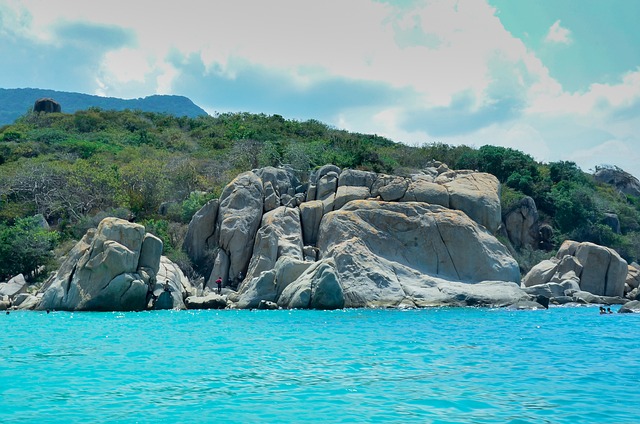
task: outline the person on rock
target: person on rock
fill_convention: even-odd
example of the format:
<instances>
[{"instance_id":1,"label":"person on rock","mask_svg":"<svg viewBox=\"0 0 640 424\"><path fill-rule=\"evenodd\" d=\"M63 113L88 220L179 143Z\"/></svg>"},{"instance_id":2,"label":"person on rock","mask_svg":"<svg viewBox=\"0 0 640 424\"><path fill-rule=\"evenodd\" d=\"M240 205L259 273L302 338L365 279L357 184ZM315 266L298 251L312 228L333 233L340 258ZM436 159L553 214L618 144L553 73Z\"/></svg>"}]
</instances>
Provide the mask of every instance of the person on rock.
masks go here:
<instances>
[{"instance_id":1,"label":"person on rock","mask_svg":"<svg viewBox=\"0 0 640 424\"><path fill-rule=\"evenodd\" d=\"M221 294L222 282L222 278L220 277L218 277L216 281L217 289L217 293L220 294Z\"/></svg>"}]
</instances>

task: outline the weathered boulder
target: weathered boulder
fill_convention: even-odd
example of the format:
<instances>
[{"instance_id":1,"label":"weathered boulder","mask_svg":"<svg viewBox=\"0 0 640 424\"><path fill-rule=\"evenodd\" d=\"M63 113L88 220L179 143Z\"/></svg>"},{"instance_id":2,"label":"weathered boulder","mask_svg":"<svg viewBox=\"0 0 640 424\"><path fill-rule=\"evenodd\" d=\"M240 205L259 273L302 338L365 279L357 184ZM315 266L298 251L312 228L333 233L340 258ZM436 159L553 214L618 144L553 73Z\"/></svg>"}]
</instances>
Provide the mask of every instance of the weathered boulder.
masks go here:
<instances>
[{"instance_id":1,"label":"weathered boulder","mask_svg":"<svg viewBox=\"0 0 640 424\"><path fill-rule=\"evenodd\" d=\"M323 177L329 173L334 173L338 176L342 173L341 169L335 165L331 164L327 164L318 169L317 171L312 174L310 179L312 184L316 185L319 180Z\"/></svg>"},{"instance_id":2,"label":"weathered boulder","mask_svg":"<svg viewBox=\"0 0 640 424\"><path fill-rule=\"evenodd\" d=\"M206 296L190 296L185 299L185 306L189 309L224 309L228 306L225 297L213 293Z\"/></svg>"},{"instance_id":3,"label":"weathered boulder","mask_svg":"<svg viewBox=\"0 0 640 424\"><path fill-rule=\"evenodd\" d=\"M476 222L482 225L491 233L495 234L501 222L500 188L500 184L497 178L490 174L477 172L466 174L457 171L454 179L443 184L447 188L449 195L449 202L450 208L463 211L472 219ZM442 181L446 181L445 177Z\"/></svg>"},{"instance_id":4,"label":"weathered boulder","mask_svg":"<svg viewBox=\"0 0 640 424\"><path fill-rule=\"evenodd\" d=\"M352 200L361 200L369 198L371 195L369 188L365 187L355 186L340 186L337 190L335 197L333 210L337 210L343 207L347 203Z\"/></svg>"},{"instance_id":5,"label":"weathered boulder","mask_svg":"<svg viewBox=\"0 0 640 424\"><path fill-rule=\"evenodd\" d=\"M377 174L373 172L367 171L358 170L350 169L344 169L339 175L338 183L338 187L348 186L357 187L365 187L370 189L377 178Z\"/></svg>"},{"instance_id":6,"label":"weathered boulder","mask_svg":"<svg viewBox=\"0 0 640 424\"><path fill-rule=\"evenodd\" d=\"M271 269L273 269L279 257L285 256L301 260L305 259L304 258L302 239L302 227L300 217L300 210L297 208L289 208L282 206L274 210L266 213L262 219L262 225L257 234L253 250L253 255L247 271L247 281L259 276L261 272Z\"/></svg>"},{"instance_id":7,"label":"weathered boulder","mask_svg":"<svg viewBox=\"0 0 640 424\"><path fill-rule=\"evenodd\" d=\"M414 175L411 182L410 182L404 195L400 200L404 202L410 201L414 201L427 203L449 207L449 195L447 189L442 185L433 182L433 179L425 175Z\"/></svg>"},{"instance_id":8,"label":"weathered boulder","mask_svg":"<svg viewBox=\"0 0 640 424\"><path fill-rule=\"evenodd\" d=\"M524 197L512 207L509 211L505 213L504 219L504 223L507 234L513 246L518 249L525 247L536 248L538 244L538 237L539 233L538 226L538 212L534 200L530 197Z\"/></svg>"},{"instance_id":9,"label":"weathered boulder","mask_svg":"<svg viewBox=\"0 0 640 424\"><path fill-rule=\"evenodd\" d=\"M543 261L533 267L523 279L522 284L527 287L553 282L573 281L578 282L581 290L597 296L622 297L629 269L627 263L612 249L586 242L582 243L568 240L561 245L555 258Z\"/></svg>"},{"instance_id":10,"label":"weathered boulder","mask_svg":"<svg viewBox=\"0 0 640 424\"><path fill-rule=\"evenodd\" d=\"M303 238L304 245L315 245L317 241L319 227L323 214L323 203L315 200L307 202L301 204L299 208L300 210Z\"/></svg>"},{"instance_id":11,"label":"weathered boulder","mask_svg":"<svg viewBox=\"0 0 640 424\"><path fill-rule=\"evenodd\" d=\"M334 196L337 189L338 179L338 174L335 172L329 172L320 178L319 178L316 184L316 200L324 200L336 197Z\"/></svg>"},{"instance_id":12,"label":"weathered boulder","mask_svg":"<svg viewBox=\"0 0 640 424\"><path fill-rule=\"evenodd\" d=\"M216 245L218 241L212 240L215 229L217 218L219 203L218 199L212 199L196 212L189 223L188 229L183 242L183 248L194 264L201 265L201 263L206 257L207 250ZM210 266L205 274L206 276L210 270Z\"/></svg>"},{"instance_id":13,"label":"weathered boulder","mask_svg":"<svg viewBox=\"0 0 640 424\"><path fill-rule=\"evenodd\" d=\"M257 308L262 300L275 302L277 297L277 290L275 278L276 274L275 270L271 270L263 272L258 276L251 279L245 279L239 288L238 293L229 298L235 303L235 307L243 309Z\"/></svg>"},{"instance_id":14,"label":"weathered boulder","mask_svg":"<svg viewBox=\"0 0 640 424\"><path fill-rule=\"evenodd\" d=\"M625 304L622 305L620 309L617 311L620 313L640 313L640 301L636 300L625 303Z\"/></svg>"},{"instance_id":15,"label":"weathered boulder","mask_svg":"<svg viewBox=\"0 0 640 424\"><path fill-rule=\"evenodd\" d=\"M161 256L159 263L159 269L155 282L150 289L153 294L149 307L156 310L163 309L178 309L176 310L186 309L183 299L196 294L196 290L177 265L164 256Z\"/></svg>"},{"instance_id":16,"label":"weathered boulder","mask_svg":"<svg viewBox=\"0 0 640 424\"><path fill-rule=\"evenodd\" d=\"M396 203L356 200L347 204L340 210L326 215L322 220L318 245L321 258L333 258L336 265L336 273L343 289L346 307L357 307L398 306L408 295L407 290L416 292L422 300L421 288L435 288L441 281L473 283L487 280L520 282L518 265L505 248L489 233L461 212L423 203ZM425 296L437 296L437 288Z\"/></svg>"},{"instance_id":17,"label":"weathered boulder","mask_svg":"<svg viewBox=\"0 0 640 424\"><path fill-rule=\"evenodd\" d=\"M611 185L624 194L640 197L640 181L632 175L617 167L598 167L594 175L595 180L599 182Z\"/></svg>"},{"instance_id":18,"label":"weathered boulder","mask_svg":"<svg viewBox=\"0 0 640 424\"><path fill-rule=\"evenodd\" d=\"M61 113L61 105L52 98L42 98L35 101L33 110L34 112L57 113Z\"/></svg>"},{"instance_id":19,"label":"weathered boulder","mask_svg":"<svg viewBox=\"0 0 640 424\"><path fill-rule=\"evenodd\" d=\"M294 281L286 286L279 297L277 303L279 307L293 309L297 308L330 310L343 308L345 304L342 288L335 270L335 263L331 260L326 260L315 263L311 266Z\"/></svg>"},{"instance_id":20,"label":"weathered boulder","mask_svg":"<svg viewBox=\"0 0 640 424\"><path fill-rule=\"evenodd\" d=\"M580 276L580 285L581 289L597 295L612 296L623 296L625 283L628 271L628 266L625 260L620 257L613 249L586 242L580 244L577 248L575 257L584 267Z\"/></svg>"},{"instance_id":21,"label":"weathered boulder","mask_svg":"<svg viewBox=\"0 0 640 424\"><path fill-rule=\"evenodd\" d=\"M628 271L627 273L626 284L632 289L638 288L640 285L640 269L636 268L635 266L629 265L628 266Z\"/></svg>"},{"instance_id":22,"label":"weathered boulder","mask_svg":"<svg viewBox=\"0 0 640 424\"><path fill-rule=\"evenodd\" d=\"M8 296L10 299L21 293L25 293L27 290L27 283L23 275L24 274L18 274L5 283L0 283L0 297L4 296Z\"/></svg>"},{"instance_id":23,"label":"weathered boulder","mask_svg":"<svg viewBox=\"0 0 640 424\"><path fill-rule=\"evenodd\" d=\"M618 215L614 213L605 213L602 221L604 225L607 225L614 233L619 234L621 233L620 221Z\"/></svg>"},{"instance_id":24,"label":"weathered boulder","mask_svg":"<svg viewBox=\"0 0 640 424\"><path fill-rule=\"evenodd\" d=\"M380 196L381 199L385 201L398 201L404 197L410 183L403 177L380 174L371 188L371 196Z\"/></svg>"},{"instance_id":25,"label":"weathered boulder","mask_svg":"<svg viewBox=\"0 0 640 424\"><path fill-rule=\"evenodd\" d=\"M227 254L229 261L229 269L216 269L215 264L211 275L214 280L220 275L233 278L246 271L251 257L254 240L262 218L263 208L263 187L262 182L258 176L252 172L245 172L237 177L225 187L220 198L217 229L218 246Z\"/></svg>"},{"instance_id":26,"label":"weathered boulder","mask_svg":"<svg viewBox=\"0 0 640 424\"><path fill-rule=\"evenodd\" d=\"M291 169L285 168L266 167L253 171L263 182L265 194L265 211L269 211L282 204L278 202L274 207L266 208L267 189L267 185L270 185L275 198L281 199L286 195L290 198L294 196L296 192L296 187L300 186L300 182ZM287 205L283 200L282 205Z\"/></svg>"},{"instance_id":27,"label":"weathered boulder","mask_svg":"<svg viewBox=\"0 0 640 424\"><path fill-rule=\"evenodd\" d=\"M152 237L145 237L145 230L143 226L115 218L104 218L96 230L89 230L82 240L75 245L58 271L43 285L41 301L37 309L90 310L141 310L146 308L147 294L149 290L145 277L150 278L146 271L154 266L157 260L149 255L156 250L157 240ZM144 239L149 240L149 248L145 250L144 263L139 267Z\"/></svg>"}]
</instances>

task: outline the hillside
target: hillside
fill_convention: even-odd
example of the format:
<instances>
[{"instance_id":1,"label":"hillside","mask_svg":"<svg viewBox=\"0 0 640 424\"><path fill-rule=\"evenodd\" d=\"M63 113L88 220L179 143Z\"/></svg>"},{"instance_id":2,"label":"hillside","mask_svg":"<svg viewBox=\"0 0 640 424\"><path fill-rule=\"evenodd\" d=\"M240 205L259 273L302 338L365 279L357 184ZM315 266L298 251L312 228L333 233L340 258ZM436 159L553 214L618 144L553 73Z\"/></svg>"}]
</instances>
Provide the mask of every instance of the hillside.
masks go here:
<instances>
[{"instance_id":1,"label":"hillside","mask_svg":"<svg viewBox=\"0 0 640 424\"><path fill-rule=\"evenodd\" d=\"M127 109L151 112L166 113L177 116L195 117L208 114L186 97L171 95L154 95L143 98L133 99L124 99L109 97L103 97L79 93L30 88L8 89L0 88L0 125L10 124L33 108L34 103L37 99L47 97L52 98L62 105L62 111L66 113L73 113L77 111L95 107L107 110L123 110Z\"/></svg>"},{"instance_id":2,"label":"hillside","mask_svg":"<svg viewBox=\"0 0 640 424\"><path fill-rule=\"evenodd\" d=\"M505 227L509 213L516 218L533 210L528 218L545 230L544 243L539 243L538 234L522 246L507 232L497 234L502 242L509 246L523 271L551 254L565 240L587 241L615 248L629 263L640 256L640 199L584 173L572 162L539 163L530 156L513 149L488 145L477 148L433 143L413 148L376 135L353 133L336 129L315 120L300 122L275 115L231 113L193 118L130 110L120 111L90 109L72 113L27 113L12 124L0 128L0 278L20 272L31 274L51 257L50 247L59 246L58 255L106 216L115 216L140 223L163 240L166 254L188 273L192 266L181 249L188 222L196 211L208 200L219 196L223 187L241 172L268 166L290 166L303 184L308 182L312 173L325 164L403 176L419 173L437 161L448 164L451 169L470 169L494 174L502 184L501 203ZM55 231L43 232L43 218Z\"/></svg>"}]
</instances>

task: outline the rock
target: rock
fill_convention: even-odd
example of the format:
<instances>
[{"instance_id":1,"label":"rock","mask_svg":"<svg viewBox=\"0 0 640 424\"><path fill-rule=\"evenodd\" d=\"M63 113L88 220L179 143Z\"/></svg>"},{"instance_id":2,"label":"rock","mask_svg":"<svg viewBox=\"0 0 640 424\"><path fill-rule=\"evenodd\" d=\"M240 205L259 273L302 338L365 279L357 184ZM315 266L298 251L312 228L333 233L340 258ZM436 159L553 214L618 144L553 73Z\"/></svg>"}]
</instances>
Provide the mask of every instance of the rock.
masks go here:
<instances>
[{"instance_id":1,"label":"rock","mask_svg":"<svg viewBox=\"0 0 640 424\"><path fill-rule=\"evenodd\" d=\"M52 98L42 98L35 101L33 110L34 112L57 113L61 113L61 105Z\"/></svg>"},{"instance_id":2,"label":"rock","mask_svg":"<svg viewBox=\"0 0 640 424\"><path fill-rule=\"evenodd\" d=\"M594 176L595 180L599 182L611 185L621 192L628 195L640 197L640 182L637 178L617 167L597 167Z\"/></svg>"},{"instance_id":3,"label":"rock","mask_svg":"<svg viewBox=\"0 0 640 424\"><path fill-rule=\"evenodd\" d=\"M543 224L539 226L539 248L546 251L549 251L553 249L553 237L554 233L552 225L547 224Z\"/></svg>"},{"instance_id":4,"label":"rock","mask_svg":"<svg viewBox=\"0 0 640 424\"><path fill-rule=\"evenodd\" d=\"M306 202L300 205L301 224L302 224L303 241L305 245L315 245L317 242L318 232L320 223L323 216L323 205L321 201L314 201Z\"/></svg>"},{"instance_id":5,"label":"rock","mask_svg":"<svg viewBox=\"0 0 640 424\"><path fill-rule=\"evenodd\" d=\"M362 187L366 188L370 190L373 184L377 178L377 174L373 172L359 170L347 169L342 171L339 175L338 184L338 188L345 186L354 187Z\"/></svg>"},{"instance_id":6,"label":"rock","mask_svg":"<svg viewBox=\"0 0 640 424\"><path fill-rule=\"evenodd\" d=\"M338 179L338 174L334 172L329 172L318 179L316 186L316 200L323 200L334 197L337 189Z\"/></svg>"},{"instance_id":7,"label":"rock","mask_svg":"<svg viewBox=\"0 0 640 424\"><path fill-rule=\"evenodd\" d=\"M206 296L190 296L185 299L185 304L188 309L225 309L227 306L227 302L224 297L217 294L210 294Z\"/></svg>"},{"instance_id":8,"label":"rock","mask_svg":"<svg viewBox=\"0 0 640 424\"><path fill-rule=\"evenodd\" d=\"M207 256L206 252L210 248L217 245L217 241L211 240L213 236L217 219L219 203L218 199L211 199L201 209L196 212L190 221L186 235L183 244L183 248L192 262L198 266L203 266L202 262ZM210 271L210 267L203 273L207 276Z\"/></svg>"},{"instance_id":9,"label":"rock","mask_svg":"<svg viewBox=\"0 0 640 424\"><path fill-rule=\"evenodd\" d=\"M624 296L624 289L629 269L626 262L612 249L586 242L582 243L568 240L562 244L555 258L543 261L533 267L523 279L523 286L527 287L552 282L560 283L570 281L578 283L581 290L599 296L620 297Z\"/></svg>"},{"instance_id":10,"label":"rock","mask_svg":"<svg viewBox=\"0 0 640 424\"><path fill-rule=\"evenodd\" d=\"M455 179L444 184L449 193L449 204L451 208L465 212L471 219L487 228L488 231L495 235L501 222L500 189L500 184L496 177L490 174L482 173L473 173L465 175L457 175Z\"/></svg>"},{"instance_id":11,"label":"rock","mask_svg":"<svg viewBox=\"0 0 640 424\"><path fill-rule=\"evenodd\" d=\"M529 310L548 309L548 297L547 299L546 306L536 301L532 300L520 300L511 305L508 306L507 309L514 310Z\"/></svg>"},{"instance_id":12,"label":"rock","mask_svg":"<svg viewBox=\"0 0 640 424\"><path fill-rule=\"evenodd\" d=\"M279 309L278 305L274 302L263 300L261 300L258 306L258 309L263 310L275 310Z\"/></svg>"},{"instance_id":13,"label":"rock","mask_svg":"<svg viewBox=\"0 0 640 424\"><path fill-rule=\"evenodd\" d=\"M258 176L252 172L245 172L237 177L225 187L221 195L218 215L219 245L229 257L229 270L215 270L217 274L235 276L246 271L251 257L254 240L262 218L263 206L263 189L262 182Z\"/></svg>"},{"instance_id":14,"label":"rock","mask_svg":"<svg viewBox=\"0 0 640 424\"><path fill-rule=\"evenodd\" d=\"M253 171L262 181L264 186L265 200L265 211L270 211L281 205L279 201L273 208L270 203L268 210L267 208L266 197L272 193L276 199L282 199L284 195L291 197L295 194L295 188L299 186L300 182L291 169L270 167L266 167ZM267 193L267 185L271 186L271 192ZM283 201L282 205L287 205Z\"/></svg>"},{"instance_id":15,"label":"rock","mask_svg":"<svg viewBox=\"0 0 640 424\"><path fill-rule=\"evenodd\" d=\"M345 304L342 289L335 270L335 263L330 260L315 263L310 267L297 279L285 287L277 302L279 307L329 310L343 308Z\"/></svg>"},{"instance_id":16,"label":"rock","mask_svg":"<svg viewBox=\"0 0 640 424\"><path fill-rule=\"evenodd\" d=\"M244 281L239 288L237 295L236 305L235 306L241 309L257 308L262 300L273 302L275 302L277 297L277 291L275 279L276 273L274 270L269 270L250 280L246 279Z\"/></svg>"},{"instance_id":17,"label":"rock","mask_svg":"<svg viewBox=\"0 0 640 424\"><path fill-rule=\"evenodd\" d=\"M371 196L380 196L385 201L396 201L401 199L404 197L409 185L407 180L399 176L379 175L377 180L374 183L371 189Z\"/></svg>"},{"instance_id":18,"label":"rock","mask_svg":"<svg viewBox=\"0 0 640 424\"><path fill-rule=\"evenodd\" d=\"M268 181L264 183L264 211L267 212L272 210L276 208L280 205L280 196L276 192L271 182Z\"/></svg>"},{"instance_id":19,"label":"rock","mask_svg":"<svg viewBox=\"0 0 640 424\"><path fill-rule=\"evenodd\" d=\"M18 274L5 283L0 283L0 297L7 296L11 299L21 293L25 293L27 290L27 283L23 275L24 274Z\"/></svg>"},{"instance_id":20,"label":"rock","mask_svg":"<svg viewBox=\"0 0 640 424\"><path fill-rule=\"evenodd\" d=\"M398 306L407 296L407 290L417 293L422 303L425 294L421 290L437 287L435 281L445 280L473 283L486 280L519 281L519 268L505 247L490 234L467 217L464 213L422 203L392 203L361 200L351 202L341 209L325 216L321 224L318 245L321 258L333 258L336 265L336 272L343 288L346 307ZM439 297L432 289L427 295Z\"/></svg>"},{"instance_id":21,"label":"rock","mask_svg":"<svg viewBox=\"0 0 640 424\"><path fill-rule=\"evenodd\" d=\"M275 265L279 257L285 256L301 260L304 259L302 239L302 230L300 218L300 210L297 208L289 208L282 206L265 214L262 220L262 225L258 233L253 250L253 255L247 273L247 278L251 279L260 275L260 273L266 270L272 269Z\"/></svg>"},{"instance_id":22,"label":"rock","mask_svg":"<svg viewBox=\"0 0 640 424\"><path fill-rule=\"evenodd\" d=\"M545 284L551 280L557 269L559 261L555 260L543 260L532 268L522 279L522 286L525 287L537 286Z\"/></svg>"},{"instance_id":23,"label":"rock","mask_svg":"<svg viewBox=\"0 0 640 424\"><path fill-rule=\"evenodd\" d=\"M42 298L37 309L74 310L98 310L105 311L128 310L141 310L146 308L148 287L144 280L145 269L154 264L156 260L149 256L145 256L143 266L138 267L144 240L152 240L149 249L145 250L145 255L156 250L157 242L152 236L146 236L144 226L115 218L105 218L100 223L97 230L89 230L82 240L75 245L60 268L42 287Z\"/></svg>"},{"instance_id":24,"label":"rock","mask_svg":"<svg viewBox=\"0 0 640 424\"><path fill-rule=\"evenodd\" d=\"M614 233L619 234L621 233L620 222L617 214L611 213L605 213L604 216L603 220L603 224L608 226Z\"/></svg>"},{"instance_id":25,"label":"rock","mask_svg":"<svg viewBox=\"0 0 640 424\"><path fill-rule=\"evenodd\" d=\"M151 308L156 310L163 309L175 309L179 310L186 309L183 299L187 297L195 295L196 290L189 281L178 266L166 257L162 256L159 262L159 269L155 283L152 288L153 294L157 297L157 301L152 303ZM169 290L165 290L167 287L167 282Z\"/></svg>"},{"instance_id":26,"label":"rock","mask_svg":"<svg viewBox=\"0 0 640 424\"><path fill-rule=\"evenodd\" d=\"M318 169L311 177L311 184L316 184L323 177L329 173L335 173L336 176L339 176L341 173L341 169L336 166L331 164L327 164ZM315 200L319 197L314 197Z\"/></svg>"},{"instance_id":27,"label":"rock","mask_svg":"<svg viewBox=\"0 0 640 424\"><path fill-rule=\"evenodd\" d=\"M580 276L580 285L581 289L597 295L612 296L617 296L622 297L624 293L624 286L628 271L628 266L625 260L620 257L613 249L586 242L580 243L576 250L575 257L584 267Z\"/></svg>"},{"instance_id":28,"label":"rock","mask_svg":"<svg viewBox=\"0 0 640 424\"><path fill-rule=\"evenodd\" d=\"M637 268L629 264L628 268L626 280L625 279L626 284L628 284L631 289L635 289L639 287L640 285L640 270Z\"/></svg>"},{"instance_id":29,"label":"rock","mask_svg":"<svg viewBox=\"0 0 640 424\"><path fill-rule=\"evenodd\" d=\"M622 305L620 309L619 308L618 313L640 313L640 301L636 300L625 303L625 304Z\"/></svg>"},{"instance_id":30,"label":"rock","mask_svg":"<svg viewBox=\"0 0 640 424\"><path fill-rule=\"evenodd\" d=\"M524 247L537 248L538 242L538 212L534 200L530 197L526 197L522 199L507 212L504 217L504 223L507 234L513 246L518 249Z\"/></svg>"},{"instance_id":31,"label":"rock","mask_svg":"<svg viewBox=\"0 0 640 424\"><path fill-rule=\"evenodd\" d=\"M442 185L434 183L431 179L423 175L412 176L412 181L410 182L404 195L400 200L401 202L415 201L438 205L448 208L449 206L449 195L447 189Z\"/></svg>"},{"instance_id":32,"label":"rock","mask_svg":"<svg viewBox=\"0 0 640 424\"><path fill-rule=\"evenodd\" d=\"M365 187L349 186L340 186L337 190L334 202L333 210L337 210L343 207L347 203L352 200L361 200L369 198L371 195L369 188Z\"/></svg>"}]
</instances>

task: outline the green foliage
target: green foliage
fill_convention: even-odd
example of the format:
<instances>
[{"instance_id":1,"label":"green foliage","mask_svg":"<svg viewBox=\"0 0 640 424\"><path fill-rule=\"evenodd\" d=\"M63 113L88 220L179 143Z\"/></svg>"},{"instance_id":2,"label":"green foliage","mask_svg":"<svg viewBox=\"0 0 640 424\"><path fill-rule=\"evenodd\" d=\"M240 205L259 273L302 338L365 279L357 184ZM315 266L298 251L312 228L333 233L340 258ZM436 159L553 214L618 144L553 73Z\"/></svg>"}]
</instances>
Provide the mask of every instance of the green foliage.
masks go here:
<instances>
[{"instance_id":1,"label":"green foliage","mask_svg":"<svg viewBox=\"0 0 640 424\"><path fill-rule=\"evenodd\" d=\"M52 251L59 239L58 233L41 227L42 220L38 217L18 218L13 225L0 224L0 279L5 279L21 273L28 278L36 277L41 266L50 265L53 259Z\"/></svg>"}]
</instances>

